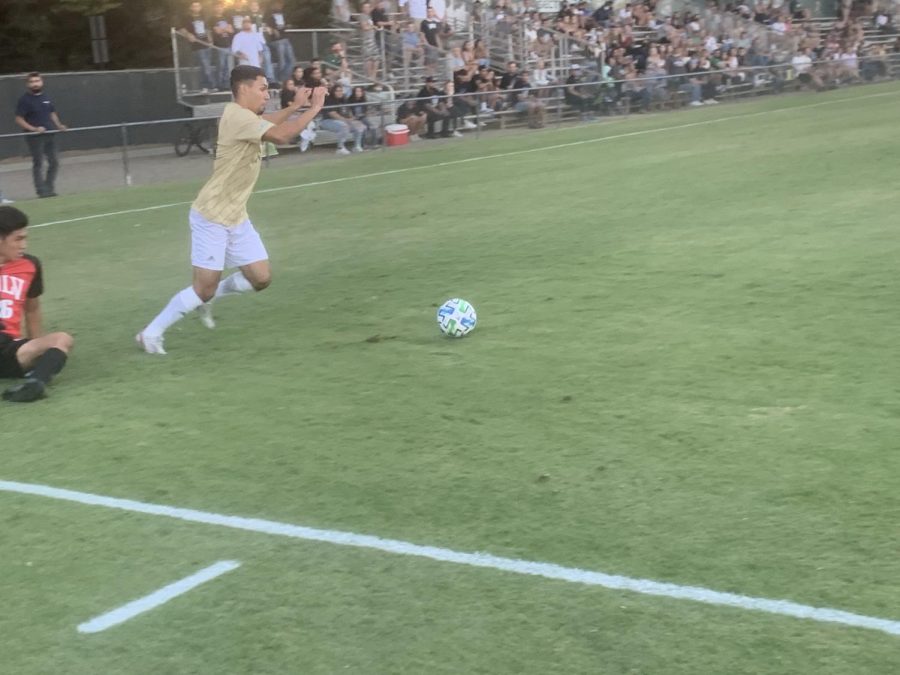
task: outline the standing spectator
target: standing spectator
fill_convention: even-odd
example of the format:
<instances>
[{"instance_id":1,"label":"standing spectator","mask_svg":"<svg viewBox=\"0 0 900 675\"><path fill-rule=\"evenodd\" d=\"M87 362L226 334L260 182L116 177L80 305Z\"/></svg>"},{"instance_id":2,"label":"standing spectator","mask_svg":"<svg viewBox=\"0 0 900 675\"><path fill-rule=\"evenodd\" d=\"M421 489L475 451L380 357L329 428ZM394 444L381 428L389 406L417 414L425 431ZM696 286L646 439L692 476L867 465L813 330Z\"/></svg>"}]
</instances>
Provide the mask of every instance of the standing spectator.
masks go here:
<instances>
[{"instance_id":1,"label":"standing spectator","mask_svg":"<svg viewBox=\"0 0 900 675\"><path fill-rule=\"evenodd\" d=\"M284 4L282 0L273 0L266 15L266 25L271 35L270 47L278 63L278 69L279 79L284 80L289 77L296 60L294 50L286 32L287 26L284 15Z\"/></svg>"},{"instance_id":2,"label":"standing spectator","mask_svg":"<svg viewBox=\"0 0 900 675\"><path fill-rule=\"evenodd\" d=\"M417 23L427 18L427 14L428 0L399 0L399 7L401 8L406 7L409 18Z\"/></svg>"},{"instance_id":3,"label":"standing spectator","mask_svg":"<svg viewBox=\"0 0 900 675\"><path fill-rule=\"evenodd\" d=\"M249 13L248 15L252 22L254 31L260 35L262 44L262 66L266 77L271 83L275 78L274 69L272 63L271 51L269 45L272 39L272 34L266 22L266 17L262 12L260 4L258 0L251 0L249 4Z\"/></svg>"},{"instance_id":4,"label":"standing spectator","mask_svg":"<svg viewBox=\"0 0 900 675\"><path fill-rule=\"evenodd\" d=\"M190 41L192 49L200 69L200 90L206 91L215 87L215 80L212 62L212 38L202 11L202 4L197 1L191 3L189 17L179 32Z\"/></svg>"},{"instance_id":5,"label":"standing spectator","mask_svg":"<svg viewBox=\"0 0 900 675\"><path fill-rule=\"evenodd\" d=\"M33 181L37 195L42 198L56 196L55 181L58 171L58 162L55 133L49 133L56 131L65 131L69 128L61 122L52 101L43 91L43 79L39 72L28 73L26 81L27 90L17 102L15 121L17 125L29 134L26 139L33 161ZM47 160L47 173L43 174L43 160L45 156Z\"/></svg>"},{"instance_id":6,"label":"standing spectator","mask_svg":"<svg viewBox=\"0 0 900 675\"><path fill-rule=\"evenodd\" d=\"M373 82L377 80L378 66L380 58L380 49L375 37L376 29L371 17L372 8L370 2L364 2L361 6L361 11L358 17L359 26L362 34L362 49L365 62L366 77Z\"/></svg>"},{"instance_id":7,"label":"standing spectator","mask_svg":"<svg viewBox=\"0 0 900 675\"><path fill-rule=\"evenodd\" d=\"M420 30L425 39L425 61L426 71L430 74L434 72L434 66L437 62L441 45L440 40L441 24L437 17L434 9L429 7L427 11L427 17L420 23Z\"/></svg>"},{"instance_id":8,"label":"standing spectator","mask_svg":"<svg viewBox=\"0 0 900 675\"><path fill-rule=\"evenodd\" d=\"M253 30L253 23L249 16L243 19L241 31L234 35L232 42L231 50L238 61L238 65L248 65L257 67L261 66L263 57L264 43L261 34Z\"/></svg>"},{"instance_id":9,"label":"standing spectator","mask_svg":"<svg viewBox=\"0 0 900 675\"><path fill-rule=\"evenodd\" d=\"M243 19L250 15L249 4L249 0L236 0L230 14L231 23L235 33L240 32L242 29Z\"/></svg>"},{"instance_id":10,"label":"standing spectator","mask_svg":"<svg viewBox=\"0 0 900 675\"><path fill-rule=\"evenodd\" d=\"M214 4L213 14L211 18L212 43L215 48L216 57L214 85L217 90L229 90L229 79L233 58L231 54L231 44L235 29L224 13L224 3L220 0Z\"/></svg>"},{"instance_id":11,"label":"standing spectator","mask_svg":"<svg viewBox=\"0 0 900 675\"><path fill-rule=\"evenodd\" d=\"M326 99L319 127L324 130L332 132L337 136L338 146L336 154L341 155L349 155L350 151L346 147L346 141L352 136L354 140L354 152L363 152L362 140L365 130L364 124L354 119L350 108L347 104L342 85L338 84L332 87L331 91Z\"/></svg>"},{"instance_id":12,"label":"standing spectator","mask_svg":"<svg viewBox=\"0 0 900 675\"><path fill-rule=\"evenodd\" d=\"M371 18L376 30L375 36L378 43L379 49L387 50L391 44L385 39L385 32L390 32L394 29L394 25L390 18L389 13L388 0L378 0L375 5L371 13Z\"/></svg>"}]
</instances>

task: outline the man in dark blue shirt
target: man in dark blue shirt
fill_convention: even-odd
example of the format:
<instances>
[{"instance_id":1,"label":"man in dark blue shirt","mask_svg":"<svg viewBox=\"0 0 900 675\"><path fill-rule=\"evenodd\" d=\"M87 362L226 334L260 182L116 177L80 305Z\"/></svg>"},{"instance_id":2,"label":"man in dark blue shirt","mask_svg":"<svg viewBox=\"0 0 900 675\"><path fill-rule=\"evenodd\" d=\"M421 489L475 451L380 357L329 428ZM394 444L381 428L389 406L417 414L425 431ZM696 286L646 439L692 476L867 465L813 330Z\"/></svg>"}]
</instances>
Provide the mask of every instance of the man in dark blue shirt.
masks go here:
<instances>
[{"instance_id":1,"label":"man in dark blue shirt","mask_svg":"<svg viewBox=\"0 0 900 675\"><path fill-rule=\"evenodd\" d=\"M43 80L41 74L34 72L27 74L27 91L17 102L15 123L28 133L25 138L32 156L33 164L33 180L38 197L56 197L55 182L58 171L58 163L56 145L56 134L48 132L65 131L68 127L61 123L51 99L43 92ZM43 160L45 156L47 160L47 173L43 173Z\"/></svg>"}]
</instances>

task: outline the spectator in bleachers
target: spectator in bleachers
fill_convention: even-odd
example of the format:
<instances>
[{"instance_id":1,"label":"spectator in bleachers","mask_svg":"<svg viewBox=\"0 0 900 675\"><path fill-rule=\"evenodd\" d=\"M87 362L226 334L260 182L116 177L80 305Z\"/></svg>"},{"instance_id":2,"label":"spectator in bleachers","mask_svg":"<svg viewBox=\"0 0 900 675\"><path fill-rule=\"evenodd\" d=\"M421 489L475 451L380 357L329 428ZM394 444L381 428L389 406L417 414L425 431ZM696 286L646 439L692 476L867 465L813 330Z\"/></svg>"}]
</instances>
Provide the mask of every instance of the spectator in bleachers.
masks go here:
<instances>
[{"instance_id":1,"label":"spectator in bleachers","mask_svg":"<svg viewBox=\"0 0 900 675\"><path fill-rule=\"evenodd\" d=\"M361 86L355 86L347 100L353 119L363 124L365 128L363 139L363 146L374 147L378 145L380 141L378 132L380 128L378 124L371 119L369 115L372 106L368 101L365 89Z\"/></svg>"},{"instance_id":2,"label":"spectator in bleachers","mask_svg":"<svg viewBox=\"0 0 900 675\"><path fill-rule=\"evenodd\" d=\"M253 23L249 17L245 17L242 22L241 31L235 34L232 40L231 50L237 60L239 65L249 65L260 67L263 59L264 42L261 34L253 30Z\"/></svg>"},{"instance_id":3,"label":"spectator in bleachers","mask_svg":"<svg viewBox=\"0 0 900 675\"><path fill-rule=\"evenodd\" d=\"M566 85L564 97L566 103L579 112L582 120L587 120L594 119L595 102L596 96L591 93L584 85L580 64L573 64L570 69L570 74L566 81Z\"/></svg>"},{"instance_id":4,"label":"spectator in bleachers","mask_svg":"<svg viewBox=\"0 0 900 675\"><path fill-rule=\"evenodd\" d=\"M290 75L296 60L294 50L286 32L288 25L285 19L283 0L272 0L269 10L266 14L266 25L269 30L270 40L269 46L278 64L278 73L279 79L287 79Z\"/></svg>"},{"instance_id":5,"label":"spectator in bleachers","mask_svg":"<svg viewBox=\"0 0 900 675\"><path fill-rule=\"evenodd\" d=\"M371 13L370 17L375 29L376 42L380 51L383 49L388 54L391 50L391 42L386 39L386 34L394 30L394 23L390 17L389 0L377 0Z\"/></svg>"},{"instance_id":6,"label":"spectator in bleachers","mask_svg":"<svg viewBox=\"0 0 900 675\"><path fill-rule=\"evenodd\" d=\"M422 133L426 129L427 119L427 114L419 109L417 101L411 100L404 100L398 107L396 114L396 119L397 123L406 125L409 129L410 139L412 141L420 140Z\"/></svg>"},{"instance_id":7,"label":"spectator in bleachers","mask_svg":"<svg viewBox=\"0 0 900 675\"><path fill-rule=\"evenodd\" d=\"M442 27L441 22L437 19L435 11L431 6L427 11L427 17L420 23L420 31L424 38L425 66L428 73L433 74L434 68L438 61L440 52L442 46L441 41Z\"/></svg>"},{"instance_id":8,"label":"spectator in bleachers","mask_svg":"<svg viewBox=\"0 0 900 675\"><path fill-rule=\"evenodd\" d=\"M543 128L545 124L546 107L531 89L530 75L527 70L521 72L510 87L511 106L516 111L526 115L528 128Z\"/></svg>"},{"instance_id":9,"label":"spectator in bleachers","mask_svg":"<svg viewBox=\"0 0 900 675\"><path fill-rule=\"evenodd\" d=\"M229 80L233 58L231 54L231 43L235 30L225 13L224 3L220 0L214 3L211 21L212 43L215 48L215 61L214 72L215 88L226 92L230 88Z\"/></svg>"},{"instance_id":10,"label":"spectator in bleachers","mask_svg":"<svg viewBox=\"0 0 900 675\"><path fill-rule=\"evenodd\" d=\"M343 43L337 42L331 45L329 52L322 61L322 75L332 85L340 81L345 79L345 75L349 70L348 62L346 57L346 53Z\"/></svg>"},{"instance_id":11,"label":"spectator in bleachers","mask_svg":"<svg viewBox=\"0 0 900 675\"><path fill-rule=\"evenodd\" d=\"M503 75L501 76L498 89L505 90L509 89L514 82L518 79L519 71L518 63L515 61L509 61L507 64L507 68Z\"/></svg>"},{"instance_id":12,"label":"spectator in bleachers","mask_svg":"<svg viewBox=\"0 0 900 675\"><path fill-rule=\"evenodd\" d=\"M476 63L479 66L490 67L490 55L487 47L482 39L476 39L473 46L473 51Z\"/></svg>"},{"instance_id":13,"label":"spectator in bleachers","mask_svg":"<svg viewBox=\"0 0 900 675\"><path fill-rule=\"evenodd\" d=\"M547 87L556 82L556 78L547 67L543 59L537 59L531 74L531 81L534 87L541 88Z\"/></svg>"},{"instance_id":14,"label":"spectator in bleachers","mask_svg":"<svg viewBox=\"0 0 900 675\"><path fill-rule=\"evenodd\" d=\"M824 82L814 66L812 57L809 48L804 48L792 57L791 64L796 75L797 79L801 86L812 85L816 90L820 91L825 88Z\"/></svg>"},{"instance_id":15,"label":"spectator in bleachers","mask_svg":"<svg viewBox=\"0 0 900 675\"><path fill-rule=\"evenodd\" d=\"M440 135L445 138L450 136L451 113L447 108L443 92L437 87L433 76L427 76L421 90L417 93L419 111L426 113L427 133L425 137L431 139L436 138L435 127L438 122L441 126Z\"/></svg>"},{"instance_id":16,"label":"spectator in bleachers","mask_svg":"<svg viewBox=\"0 0 900 675\"><path fill-rule=\"evenodd\" d=\"M462 125L463 118L468 112L468 108L459 98L456 94L454 82L451 79L444 83L442 104L449 114L450 120L450 135L454 137L463 137L458 128Z\"/></svg>"},{"instance_id":17,"label":"spectator in bleachers","mask_svg":"<svg viewBox=\"0 0 900 675\"><path fill-rule=\"evenodd\" d=\"M365 62L365 73L367 78L371 81L376 81L381 57L379 46L375 36L377 31L371 17L372 7L370 2L363 2L361 6L361 11L358 17L358 21L362 39L362 49Z\"/></svg>"},{"instance_id":18,"label":"spectator in bleachers","mask_svg":"<svg viewBox=\"0 0 900 675\"><path fill-rule=\"evenodd\" d=\"M364 124L353 118L352 112L346 100L343 85L337 84L332 87L329 94L326 98L325 104L318 125L322 130L326 130L335 134L337 138L337 146L336 155L349 155L351 151L346 148L346 142L352 138L354 142L353 152L363 152L362 140L366 129Z\"/></svg>"},{"instance_id":19,"label":"spectator in bleachers","mask_svg":"<svg viewBox=\"0 0 900 675\"><path fill-rule=\"evenodd\" d=\"M499 91L496 75L493 70L486 66L480 66L475 81L477 86L478 96L480 103L480 113L490 115L502 109L503 105L503 98Z\"/></svg>"},{"instance_id":20,"label":"spectator in bleachers","mask_svg":"<svg viewBox=\"0 0 900 675\"><path fill-rule=\"evenodd\" d=\"M200 69L200 88L204 91L216 88L215 75L212 63L212 36L209 30L207 21L203 14L202 4L196 1L191 3L189 16L184 25L178 32L189 40L192 51Z\"/></svg>"},{"instance_id":21,"label":"spectator in bleachers","mask_svg":"<svg viewBox=\"0 0 900 675\"><path fill-rule=\"evenodd\" d=\"M236 34L242 30L243 20L250 14L249 7L249 0L238 0L227 15L230 19L233 29L233 33Z\"/></svg>"},{"instance_id":22,"label":"spectator in bleachers","mask_svg":"<svg viewBox=\"0 0 900 675\"><path fill-rule=\"evenodd\" d=\"M272 38L272 34L258 0L251 0L248 6L249 10L247 16L250 18L253 25L253 30L261 36L262 48L261 66L270 82L275 81L275 76L270 45Z\"/></svg>"},{"instance_id":23,"label":"spectator in bleachers","mask_svg":"<svg viewBox=\"0 0 900 675\"><path fill-rule=\"evenodd\" d=\"M399 6L401 9L406 8L407 14L412 21L419 23L428 17L427 10L428 4L427 0L399 0Z\"/></svg>"},{"instance_id":24,"label":"spectator in bleachers","mask_svg":"<svg viewBox=\"0 0 900 675\"><path fill-rule=\"evenodd\" d=\"M424 49L423 47L424 39L414 21L407 21L401 33L402 58L405 73L409 73L409 68L416 62L420 68L424 65Z\"/></svg>"}]
</instances>

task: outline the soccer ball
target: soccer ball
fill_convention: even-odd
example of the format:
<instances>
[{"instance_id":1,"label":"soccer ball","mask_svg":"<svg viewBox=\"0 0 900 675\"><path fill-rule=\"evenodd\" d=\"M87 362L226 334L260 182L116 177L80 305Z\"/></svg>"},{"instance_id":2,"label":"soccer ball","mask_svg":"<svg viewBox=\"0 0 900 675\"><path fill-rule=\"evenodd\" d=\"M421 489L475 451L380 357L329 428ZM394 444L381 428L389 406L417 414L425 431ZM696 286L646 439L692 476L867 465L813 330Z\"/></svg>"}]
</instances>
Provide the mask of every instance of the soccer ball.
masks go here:
<instances>
[{"instance_id":1,"label":"soccer ball","mask_svg":"<svg viewBox=\"0 0 900 675\"><path fill-rule=\"evenodd\" d=\"M477 317L474 307L466 301L458 298L454 298L446 301L437 311L437 320L440 330L446 335L453 337L463 337L474 329L477 321Z\"/></svg>"}]
</instances>

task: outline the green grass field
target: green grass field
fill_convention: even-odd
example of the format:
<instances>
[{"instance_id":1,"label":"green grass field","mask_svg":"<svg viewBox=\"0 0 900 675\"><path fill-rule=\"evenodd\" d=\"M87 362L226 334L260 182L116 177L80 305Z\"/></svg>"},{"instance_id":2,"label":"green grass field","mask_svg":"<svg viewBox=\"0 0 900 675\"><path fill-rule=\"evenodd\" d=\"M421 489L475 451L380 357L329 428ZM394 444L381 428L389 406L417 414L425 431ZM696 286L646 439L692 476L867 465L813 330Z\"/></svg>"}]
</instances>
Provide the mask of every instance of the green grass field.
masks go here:
<instances>
[{"instance_id":1,"label":"green grass field","mask_svg":"<svg viewBox=\"0 0 900 675\"><path fill-rule=\"evenodd\" d=\"M167 335L168 357L150 357L134 348L132 337L189 278L186 205L34 228L30 250L45 262L47 328L73 332L77 351L45 402L1 408L0 478L155 503L364 534L818 606L899 621L900 403L898 183L897 84L826 93L777 98L580 127L431 145L264 172L256 194L249 210L273 257L275 283L260 296L222 299L215 332L186 320ZM885 674L897 673L900 635L584 585L0 492L2 671L14 674L322 673ZM103 192L21 204L35 224L190 200L206 176L193 183ZM225 558L243 567L103 633L80 635L76 625ZM433 322L436 305L455 295L470 300L480 313L478 329L464 340L444 339Z\"/></svg>"}]
</instances>

